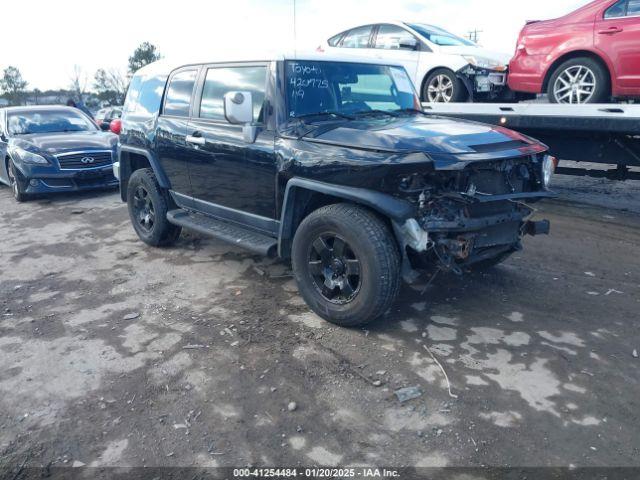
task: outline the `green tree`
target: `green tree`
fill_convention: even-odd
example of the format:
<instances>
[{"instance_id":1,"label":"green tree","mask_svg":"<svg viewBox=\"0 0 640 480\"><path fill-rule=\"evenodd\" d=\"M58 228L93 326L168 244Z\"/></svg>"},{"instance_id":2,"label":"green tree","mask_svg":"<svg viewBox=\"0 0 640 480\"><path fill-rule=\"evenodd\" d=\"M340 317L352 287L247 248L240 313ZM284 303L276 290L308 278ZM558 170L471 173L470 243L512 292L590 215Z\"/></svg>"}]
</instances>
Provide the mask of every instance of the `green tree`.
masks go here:
<instances>
[{"instance_id":1,"label":"green tree","mask_svg":"<svg viewBox=\"0 0 640 480\"><path fill-rule=\"evenodd\" d=\"M131 57L129 57L129 64L128 62L129 73L134 74L138 70L146 65L154 62L162 58L156 46L148 42L145 42L138 46Z\"/></svg>"},{"instance_id":2,"label":"green tree","mask_svg":"<svg viewBox=\"0 0 640 480\"><path fill-rule=\"evenodd\" d=\"M108 102L111 105L123 105L127 87L127 79L120 71L112 70L98 69L95 74L94 79L94 88L97 93L100 100L104 102Z\"/></svg>"},{"instance_id":3,"label":"green tree","mask_svg":"<svg viewBox=\"0 0 640 480\"><path fill-rule=\"evenodd\" d=\"M0 91L4 92L6 99L12 104L21 104L23 95L28 84L23 78L18 68L10 66L3 70L3 75L0 81Z\"/></svg>"}]
</instances>

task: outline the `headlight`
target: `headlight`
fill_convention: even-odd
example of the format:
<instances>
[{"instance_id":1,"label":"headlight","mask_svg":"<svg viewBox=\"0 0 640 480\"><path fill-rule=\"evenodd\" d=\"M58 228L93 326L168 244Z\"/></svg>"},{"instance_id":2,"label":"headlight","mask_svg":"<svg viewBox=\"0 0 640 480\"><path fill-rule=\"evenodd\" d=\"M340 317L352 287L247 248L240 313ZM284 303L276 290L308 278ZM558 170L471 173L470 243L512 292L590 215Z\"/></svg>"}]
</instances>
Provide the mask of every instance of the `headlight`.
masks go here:
<instances>
[{"instance_id":1,"label":"headlight","mask_svg":"<svg viewBox=\"0 0 640 480\"><path fill-rule=\"evenodd\" d=\"M11 149L11 153L24 163L29 164L46 165L50 163L42 156L25 150L21 148L15 147Z\"/></svg>"},{"instance_id":2,"label":"headlight","mask_svg":"<svg viewBox=\"0 0 640 480\"><path fill-rule=\"evenodd\" d=\"M549 188L551 181L552 176L555 170L557 163L557 159L549 155L545 155L542 164L542 180L544 188Z\"/></svg>"},{"instance_id":3,"label":"headlight","mask_svg":"<svg viewBox=\"0 0 640 480\"><path fill-rule=\"evenodd\" d=\"M496 69L503 68L506 66L502 62L492 59L481 57L464 55L461 57L471 65L479 68L492 69Z\"/></svg>"}]
</instances>

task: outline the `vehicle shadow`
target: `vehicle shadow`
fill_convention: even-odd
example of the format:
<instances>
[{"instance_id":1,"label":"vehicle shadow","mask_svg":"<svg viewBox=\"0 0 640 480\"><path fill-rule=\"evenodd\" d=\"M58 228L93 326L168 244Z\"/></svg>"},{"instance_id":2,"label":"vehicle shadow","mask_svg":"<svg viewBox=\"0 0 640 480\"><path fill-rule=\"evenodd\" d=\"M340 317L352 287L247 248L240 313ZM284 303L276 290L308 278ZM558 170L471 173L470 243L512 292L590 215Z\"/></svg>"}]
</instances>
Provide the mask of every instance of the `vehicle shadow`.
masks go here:
<instances>
[{"instance_id":1,"label":"vehicle shadow","mask_svg":"<svg viewBox=\"0 0 640 480\"><path fill-rule=\"evenodd\" d=\"M85 200L100 198L104 198L112 196L118 192L118 188L106 188L102 189L70 192L60 192L45 194L37 194L30 197L25 204L34 203L44 205L64 204L68 202L81 202Z\"/></svg>"}]
</instances>

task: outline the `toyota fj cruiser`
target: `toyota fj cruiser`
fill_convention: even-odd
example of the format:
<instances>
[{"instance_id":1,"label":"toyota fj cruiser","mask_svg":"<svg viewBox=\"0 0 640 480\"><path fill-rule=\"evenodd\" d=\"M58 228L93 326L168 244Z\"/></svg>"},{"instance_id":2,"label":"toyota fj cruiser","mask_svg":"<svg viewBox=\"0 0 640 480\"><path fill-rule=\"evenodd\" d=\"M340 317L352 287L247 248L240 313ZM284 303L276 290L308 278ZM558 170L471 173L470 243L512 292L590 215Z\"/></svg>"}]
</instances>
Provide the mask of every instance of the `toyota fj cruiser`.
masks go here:
<instances>
[{"instance_id":1,"label":"toyota fj cruiser","mask_svg":"<svg viewBox=\"0 0 640 480\"><path fill-rule=\"evenodd\" d=\"M521 247L522 236L549 233L548 221L531 222L532 210L521 201L535 201L552 194L547 190L556 162L536 140L502 128L432 116L422 112L417 94L404 68L395 65L311 56L263 61L171 65L163 61L143 68L133 77L124 108L118 160L114 167L134 228L141 240L152 246L168 246L177 240L183 227L224 240L262 255L291 260L300 293L312 310L328 321L350 327L371 321L386 311L396 299L402 279L414 282L417 270L430 267L453 272L496 265Z\"/></svg>"}]
</instances>

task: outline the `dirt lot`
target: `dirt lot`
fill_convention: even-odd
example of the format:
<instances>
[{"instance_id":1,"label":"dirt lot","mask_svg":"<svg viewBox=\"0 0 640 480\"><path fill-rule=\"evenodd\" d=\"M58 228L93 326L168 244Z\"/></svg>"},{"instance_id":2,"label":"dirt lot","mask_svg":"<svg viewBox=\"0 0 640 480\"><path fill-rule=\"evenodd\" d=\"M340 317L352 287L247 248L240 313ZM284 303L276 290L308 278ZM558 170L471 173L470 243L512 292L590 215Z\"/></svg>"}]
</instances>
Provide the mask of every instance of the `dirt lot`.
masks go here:
<instances>
[{"instance_id":1,"label":"dirt lot","mask_svg":"<svg viewBox=\"0 0 640 480\"><path fill-rule=\"evenodd\" d=\"M15 205L7 188L0 188L0 471L14 479L17 465L173 466L320 465L439 466L640 466L640 361L633 352L640 349L640 218L623 195L615 198L596 189L588 205L562 200L539 204L540 215L552 220L552 236L527 239L525 250L488 274L440 278L432 286L405 287L397 307L370 329L345 330L327 324L306 310L285 265L269 262L220 243L186 233L175 248L157 251L139 243L116 193L59 197ZM422 396L401 404L393 391L418 386ZM558 183L564 195L581 200L572 194L572 180ZM450 380L451 395L443 375L427 348L441 363Z\"/></svg>"}]
</instances>

